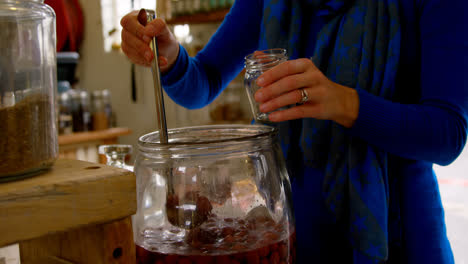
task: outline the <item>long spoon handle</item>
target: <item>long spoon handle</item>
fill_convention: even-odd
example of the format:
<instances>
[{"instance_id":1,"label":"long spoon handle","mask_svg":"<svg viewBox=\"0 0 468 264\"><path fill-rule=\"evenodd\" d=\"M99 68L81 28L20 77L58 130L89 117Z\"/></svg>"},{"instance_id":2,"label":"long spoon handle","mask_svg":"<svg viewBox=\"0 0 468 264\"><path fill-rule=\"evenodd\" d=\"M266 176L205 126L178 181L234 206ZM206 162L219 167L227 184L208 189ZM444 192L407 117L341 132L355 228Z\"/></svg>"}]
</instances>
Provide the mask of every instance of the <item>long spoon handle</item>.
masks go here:
<instances>
[{"instance_id":1,"label":"long spoon handle","mask_svg":"<svg viewBox=\"0 0 468 264\"><path fill-rule=\"evenodd\" d=\"M153 52L154 56L151 67L153 79L154 88L155 92L155 99L157 116L159 129L160 143L168 143L167 123L166 122L164 102L163 89L161 83L161 78L158 60L158 51L156 37L154 37L151 42L151 48ZM156 18L154 10L140 9L138 16L138 20L144 27L149 22Z\"/></svg>"}]
</instances>

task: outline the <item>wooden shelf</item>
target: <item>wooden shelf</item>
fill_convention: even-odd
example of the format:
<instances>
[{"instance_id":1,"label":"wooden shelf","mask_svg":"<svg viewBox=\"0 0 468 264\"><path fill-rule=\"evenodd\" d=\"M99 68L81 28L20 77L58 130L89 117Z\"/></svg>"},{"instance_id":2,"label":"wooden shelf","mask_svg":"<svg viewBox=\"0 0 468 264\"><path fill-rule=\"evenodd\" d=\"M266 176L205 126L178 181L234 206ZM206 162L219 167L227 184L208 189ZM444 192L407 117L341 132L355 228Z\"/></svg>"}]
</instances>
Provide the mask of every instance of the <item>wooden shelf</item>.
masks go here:
<instances>
[{"instance_id":1,"label":"wooden shelf","mask_svg":"<svg viewBox=\"0 0 468 264\"><path fill-rule=\"evenodd\" d=\"M224 18L229 11L231 9L221 9L223 10L218 10L206 13L196 13L198 14L179 16L168 20L165 22L169 25L186 24L194 24L215 23L222 22Z\"/></svg>"},{"instance_id":2,"label":"wooden shelf","mask_svg":"<svg viewBox=\"0 0 468 264\"><path fill-rule=\"evenodd\" d=\"M131 134L131 130L127 128L111 128L105 130L85 132L80 132L69 134L59 135L58 141L60 146L76 144L80 144L88 142L97 141L104 141L108 140L113 141L120 136L128 135Z\"/></svg>"}]
</instances>

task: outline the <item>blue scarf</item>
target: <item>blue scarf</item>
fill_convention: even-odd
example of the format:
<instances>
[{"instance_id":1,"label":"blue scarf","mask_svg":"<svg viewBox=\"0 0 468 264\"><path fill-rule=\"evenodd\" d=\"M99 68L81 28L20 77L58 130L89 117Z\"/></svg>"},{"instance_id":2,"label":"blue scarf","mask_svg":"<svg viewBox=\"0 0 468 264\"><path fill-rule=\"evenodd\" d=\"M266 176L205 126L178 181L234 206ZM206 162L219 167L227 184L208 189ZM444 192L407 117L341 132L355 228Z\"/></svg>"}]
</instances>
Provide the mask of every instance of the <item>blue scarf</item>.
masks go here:
<instances>
[{"instance_id":1,"label":"blue scarf","mask_svg":"<svg viewBox=\"0 0 468 264\"><path fill-rule=\"evenodd\" d=\"M349 87L365 90L375 95L391 99L394 93L400 46L400 25L398 11L398 0L264 0L264 14L259 45L259 49L276 48L286 48L290 59L297 59L306 48L302 46L307 35L302 28L305 16L322 16L325 23L318 34L313 58L313 62L330 80ZM352 247L364 254L378 260L388 259L389 237L389 179L387 171L387 154L359 139L348 135L345 128L331 121L324 121L307 118L301 121L300 141L294 142L296 137L291 136L298 121L283 122L279 124L281 141L286 154L293 143L300 146L306 166L321 167L325 170L323 193L327 207L334 216L337 223L343 224L348 233Z\"/></svg>"}]
</instances>

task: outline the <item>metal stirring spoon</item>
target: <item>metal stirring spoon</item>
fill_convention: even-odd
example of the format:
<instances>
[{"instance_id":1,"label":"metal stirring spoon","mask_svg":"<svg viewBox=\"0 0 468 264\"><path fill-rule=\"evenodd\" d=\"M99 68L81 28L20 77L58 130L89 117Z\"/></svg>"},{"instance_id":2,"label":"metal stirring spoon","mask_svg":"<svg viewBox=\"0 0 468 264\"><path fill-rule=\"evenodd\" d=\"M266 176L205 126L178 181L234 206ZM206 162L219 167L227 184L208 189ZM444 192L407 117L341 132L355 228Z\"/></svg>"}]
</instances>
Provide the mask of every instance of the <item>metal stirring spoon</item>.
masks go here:
<instances>
[{"instance_id":1,"label":"metal stirring spoon","mask_svg":"<svg viewBox=\"0 0 468 264\"><path fill-rule=\"evenodd\" d=\"M193 193L188 193L184 194L184 205L193 205L191 206L186 206L180 205L180 200L175 191L171 166L164 172L167 184L166 203L166 213L169 221L172 225L187 229L192 229L202 224L208 217L211 214L212 206L210 202L206 197ZM154 58L151 65L155 95L156 108L159 128L160 144L168 144L168 140L167 125L165 115L164 100L158 60L158 54L156 37L154 37L151 42L151 47L153 52ZM153 10L141 9L138 14L138 22L144 26L155 18L155 13ZM195 209L190 209L194 206L195 204Z\"/></svg>"}]
</instances>

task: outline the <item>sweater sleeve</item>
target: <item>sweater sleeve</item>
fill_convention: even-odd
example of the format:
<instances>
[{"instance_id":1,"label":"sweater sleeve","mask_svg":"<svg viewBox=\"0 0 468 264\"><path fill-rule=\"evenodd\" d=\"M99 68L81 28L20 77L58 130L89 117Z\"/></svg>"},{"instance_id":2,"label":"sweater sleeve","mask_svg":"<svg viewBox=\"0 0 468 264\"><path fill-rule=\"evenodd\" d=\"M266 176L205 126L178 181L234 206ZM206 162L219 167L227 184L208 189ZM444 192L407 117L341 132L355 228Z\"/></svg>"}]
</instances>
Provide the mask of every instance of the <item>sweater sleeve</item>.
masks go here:
<instances>
[{"instance_id":1,"label":"sweater sleeve","mask_svg":"<svg viewBox=\"0 0 468 264\"><path fill-rule=\"evenodd\" d=\"M355 124L350 131L353 135L361 138L385 151L404 158L423 160L443 165L447 165L454 161L463 149L467 136L468 89L466 82L467 64L467 30L468 20L464 13L467 8L466 0L447 1L443 0L421 0L419 25L421 61L420 83L421 87L421 98L417 104L402 104L389 101L372 95L362 90L358 90L360 104L359 115Z\"/></svg>"},{"instance_id":2,"label":"sweater sleeve","mask_svg":"<svg viewBox=\"0 0 468 264\"><path fill-rule=\"evenodd\" d=\"M255 50L258 46L259 33L263 10L262 11L262 0L237 0L234 4L222 23L203 50L198 53L194 58L189 57L187 53L181 45L181 47L178 58L174 67L162 77L163 86L167 94L178 104L190 109L200 108L208 104L216 98L219 94L239 73L242 69L243 65L244 57Z\"/></svg>"}]
</instances>

